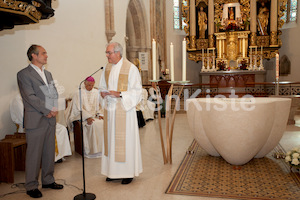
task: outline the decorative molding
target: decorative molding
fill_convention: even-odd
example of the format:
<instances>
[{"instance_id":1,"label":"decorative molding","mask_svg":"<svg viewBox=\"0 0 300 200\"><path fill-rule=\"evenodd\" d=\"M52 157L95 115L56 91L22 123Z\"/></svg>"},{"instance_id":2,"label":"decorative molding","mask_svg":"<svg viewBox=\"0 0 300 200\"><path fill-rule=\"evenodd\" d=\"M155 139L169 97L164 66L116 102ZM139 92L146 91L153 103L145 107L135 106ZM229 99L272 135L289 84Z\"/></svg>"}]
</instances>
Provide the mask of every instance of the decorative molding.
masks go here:
<instances>
[{"instance_id":1,"label":"decorative molding","mask_svg":"<svg viewBox=\"0 0 300 200\"><path fill-rule=\"evenodd\" d=\"M183 21L188 25L184 27L184 29L187 35L191 34L189 32L190 28L189 21L190 21L189 14L190 2L191 1L187 0L187 5L186 7L183 3L182 6L182 16L187 20Z\"/></svg>"},{"instance_id":2,"label":"decorative molding","mask_svg":"<svg viewBox=\"0 0 300 200\"><path fill-rule=\"evenodd\" d=\"M250 38L250 46L256 46L257 41L257 37L256 33L252 32L251 31Z\"/></svg>"},{"instance_id":3,"label":"decorative molding","mask_svg":"<svg viewBox=\"0 0 300 200\"><path fill-rule=\"evenodd\" d=\"M216 47L214 46L215 42L215 39L214 35L209 35L208 38L208 45L209 43L208 47L211 48Z\"/></svg>"},{"instance_id":4,"label":"decorative molding","mask_svg":"<svg viewBox=\"0 0 300 200\"><path fill-rule=\"evenodd\" d=\"M105 0L105 26L106 30L105 31L107 39L108 44L116 34L114 27L114 1L112 0Z\"/></svg>"},{"instance_id":5,"label":"decorative molding","mask_svg":"<svg viewBox=\"0 0 300 200\"><path fill-rule=\"evenodd\" d=\"M278 20L277 27L278 25L278 30L281 29L284 24L284 20L281 19L282 16L284 16L284 12L285 12L287 8L286 4L287 6L287 0L280 0L278 1L279 11L278 16Z\"/></svg>"},{"instance_id":6,"label":"decorative molding","mask_svg":"<svg viewBox=\"0 0 300 200\"><path fill-rule=\"evenodd\" d=\"M257 36L257 45L254 45L260 47L261 46L265 47L269 47L270 43L269 45L270 37L268 36Z\"/></svg>"},{"instance_id":7,"label":"decorative molding","mask_svg":"<svg viewBox=\"0 0 300 200\"><path fill-rule=\"evenodd\" d=\"M271 32L270 35L270 45L278 45L278 41L277 38L278 40L277 32Z\"/></svg>"},{"instance_id":8,"label":"decorative molding","mask_svg":"<svg viewBox=\"0 0 300 200\"><path fill-rule=\"evenodd\" d=\"M197 38L196 43L197 50L206 49L208 48L208 39L198 39Z\"/></svg>"},{"instance_id":9,"label":"decorative molding","mask_svg":"<svg viewBox=\"0 0 300 200\"><path fill-rule=\"evenodd\" d=\"M196 36L190 36L190 45L189 48L190 46L189 50L196 50Z\"/></svg>"},{"instance_id":10,"label":"decorative molding","mask_svg":"<svg viewBox=\"0 0 300 200\"><path fill-rule=\"evenodd\" d=\"M197 7L198 7L200 3L206 3L204 4L208 5L208 0L196 0L195 5Z\"/></svg>"},{"instance_id":11,"label":"decorative molding","mask_svg":"<svg viewBox=\"0 0 300 200\"><path fill-rule=\"evenodd\" d=\"M42 13L36 9L36 7L32 5L25 2L12 0L0 0L0 11L5 12L21 15L28 17L33 22L38 23L42 16Z\"/></svg>"},{"instance_id":12,"label":"decorative molding","mask_svg":"<svg viewBox=\"0 0 300 200\"><path fill-rule=\"evenodd\" d=\"M264 58L264 59L268 59L268 60L272 58L275 58L276 57L276 53L280 53L279 52L278 50L272 51L268 50L264 50L264 56L263 54Z\"/></svg>"}]
</instances>

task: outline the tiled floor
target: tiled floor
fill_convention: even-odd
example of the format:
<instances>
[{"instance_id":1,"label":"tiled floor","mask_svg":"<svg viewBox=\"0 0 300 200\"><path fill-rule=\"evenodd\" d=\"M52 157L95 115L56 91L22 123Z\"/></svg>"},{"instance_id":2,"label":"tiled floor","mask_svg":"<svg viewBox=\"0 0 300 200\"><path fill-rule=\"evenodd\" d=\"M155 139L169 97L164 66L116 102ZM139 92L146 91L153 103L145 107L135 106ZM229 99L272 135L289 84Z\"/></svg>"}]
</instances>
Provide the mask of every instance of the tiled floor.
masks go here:
<instances>
[{"instance_id":1,"label":"tiled floor","mask_svg":"<svg viewBox=\"0 0 300 200\"><path fill-rule=\"evenodd\" d=\"M148 200L152 199L165 200L191 200L195 199L200 200L215 200L218 198L195 197L189 196L164 194L169 184L193 138L189 128L185 114L177 114L175 123L173 141L173 165L168 164L164 165L162 157L158 120L148 121L146 126L140 129L140 136L142 149L143 167L144 171L139 177L134 179L132 183L128 185L121 185L120 182L105 182L105 176L101 175L100 170L101 159L85 159L86 192L95 194L97 199L114 200L119 199L125 200L129 199L136 200ZM65 184L65 188L60 191L55 191L48 189L40 189L43 194L42 199L54 200L61 200L72 199L78 194L83 192L77 188L83 188L82 179L82 162L81 158L78 154L74 154L62 163L55 165L55 176L58 183ZM296 116L296 125L289 125L280 143L287 150L300 145L300 116ZM26 195L22 184L18 187L12 188L12 184L0 183L0 199L23 200L32 199ZM24 172L15 172L15 183L19 183L24 183ZM2 195L8 193L16 191L21 192L8 195L1 198ZM163 128L165 126L163 118Z\"/></svg>"}]
</instances>

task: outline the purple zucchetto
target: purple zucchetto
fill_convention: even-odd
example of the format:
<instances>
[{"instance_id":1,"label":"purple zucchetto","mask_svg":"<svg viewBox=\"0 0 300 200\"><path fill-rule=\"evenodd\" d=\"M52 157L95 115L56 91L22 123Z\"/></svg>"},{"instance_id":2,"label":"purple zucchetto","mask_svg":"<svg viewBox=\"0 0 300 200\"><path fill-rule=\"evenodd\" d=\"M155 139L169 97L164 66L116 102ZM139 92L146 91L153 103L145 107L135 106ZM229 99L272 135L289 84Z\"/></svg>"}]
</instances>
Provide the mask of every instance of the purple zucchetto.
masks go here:
<instances>
[{"instance_id":1,"label":"purple zucchetto","mask_svg":"<svg viewBox=\"0 0 300 200\"><path fill-rule=\"evenodd\" d=\"M95 79L92 77L90 76L88 77L84 80L91 82L95 82Z\"/></svg>"}]
</instances>

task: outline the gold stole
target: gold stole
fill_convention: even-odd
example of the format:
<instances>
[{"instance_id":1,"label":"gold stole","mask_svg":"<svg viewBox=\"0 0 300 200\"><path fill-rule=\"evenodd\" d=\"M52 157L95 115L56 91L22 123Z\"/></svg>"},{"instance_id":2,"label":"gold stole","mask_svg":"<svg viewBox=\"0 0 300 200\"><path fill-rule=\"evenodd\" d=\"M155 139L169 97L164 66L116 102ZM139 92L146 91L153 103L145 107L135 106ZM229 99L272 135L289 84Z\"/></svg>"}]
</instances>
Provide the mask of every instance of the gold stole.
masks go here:
<instances>
[{"instance_id":1,"label":"gold stole","mask_svg":"<svg viewBox=\"0 0 300 200\"><path fill-rule=\"evenodd\" d=\"M126 154L125 156L126 148L126 112L124 109L120 98L117 99L115 114L115 161L118 162L125 162L126 160ZM120 70L118 81L118 86L117 91L127 91L128 83L129 69L130 71L131 64L129 61L123 58L123 63ZM108 109L104 109L104 155L108 157L108 129L107 110ZM108 89L108 81L112 66L112 64L108 64L106 67L105 72L105 79L107 87ZM106 104L105 107L106 108Z\"/></svg>"},{"instance_id":2,"label":"gold stole","mask_svg":"<svg viewBox=\"0 0 300 200\"><path fill-rule=\"evenodd\" d=\"M59 154L57 142L56 135L55 136L55 155L57 156Z\"/></svg>"}]
</instances>

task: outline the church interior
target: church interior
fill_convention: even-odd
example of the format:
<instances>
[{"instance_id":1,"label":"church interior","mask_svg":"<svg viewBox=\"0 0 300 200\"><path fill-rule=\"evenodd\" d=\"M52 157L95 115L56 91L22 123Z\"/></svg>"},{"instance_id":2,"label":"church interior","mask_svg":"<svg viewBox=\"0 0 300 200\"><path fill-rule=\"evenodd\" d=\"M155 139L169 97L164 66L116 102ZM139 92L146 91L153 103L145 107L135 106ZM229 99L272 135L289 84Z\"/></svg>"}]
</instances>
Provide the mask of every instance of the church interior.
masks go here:
<instances>
[{"instance_id":1,"label":"church interior","mask_svg":"<svg viewBox=\"0 0 300 200\"><path fill-rule=\"evenodd\" d=\"M52 73L63 108L56 120L67 127L64 110L81 82L88 76L107 64L106 45L110 42L119 42L124 48L123 56L137 66L140 72L143 89L149 90L153 82L159 86L162 97L180 94L179 109L175 112L175 102L168 105L171 109L164 117L158 116L146 121L144 126L139 128L143 167L143 172L128 185L121 185L118 181L106 182L106 177L101 174L101 158L85 158L86 192L95 194L97 199L204 199L299 199L300 189L299 167L289 168L282 157L293 148L300 146L300 74L298 50L300 43L297 11L299 7L296 0L124 0L87 0L83 1L65 0L0 0L0 38L1 72L0 125L0 141L15 136L16 125L11 119L10 104L19 93L17 81L17 72L30 64L26 52L30 45L39 44L47 50L48 58L46 69ZM251 124L246 115L244 120L225 113L224 118L216 117L222 121L211 126L214 131L216 126L243 126L253 130L258 127L267 127L269 122L271 128L283 131L277 143L261 158L256 158L254 153L249 160L250 166L258 160L265 159L271 164L284 168L283 172L292 180L284 183L292 188L288 191L280 188L281 184L280 180L273 180L274 188L255 179L262 189L258 192L251 194L252 189L258 186L248 185L242 186L241 178L234 176L238 172L240 176L259 173L264 177L270 177L271 171L260 166L247 173L249 163L230 162L215 143L212 149L217 149L224 159L214 160L214 165L210 159L214 154L209 147L202 144L206 139L196 135L194 130L195 126L208 133L205 129L211 121L219 122L207 116L213 116L210 112L202 118L201 111L191 117L190 111L186 107L185 96L202 99L218 97L225 98L232 97L243 100L245 97L290 99L291 105L286 110L284 125L278 126L279 122L272 118L274 114L273 105L262 111L261 120L266 124ZM83 192L82 159L79 144L74 138L75 133L70 135L71 155L63 158L63 162L55 164L55 174L56 182L65 186L62 192L42 188L43 199L71 199ZM24 167L18 166L24 164L24 159L19 151L6 153L7 146L1 145L0 154L14 156L12 179L0 179L0 199L30 199L24 188L25 176ZM181 174L181 167L187 166L186 162L192 166L192 160L201 159L204 154L205 161L197 172L210 175L207 168L216 168L218 177L211 182L191 177L187 183L188 172ZM171 140L170 151L165 159L162 138L166 141ZM2 157L0 175L6 177L7 166ZM98 88L101 73L96 73L93 77ZM244 143L234 144L229 141L231 151ZM184 191L170 192L174 184ZM27 142L23 142L19 150L24 151ZM185 177L184 181L175 182L177 177ZM195 150L193 144L193 140L199 143ZM245 116L236 111L235 116ZM217 183L221 177L226 181ZM169 139L169 128L172 135ZM238 118L235 122L229 120Z\"/></svg>"}]
</instances>

